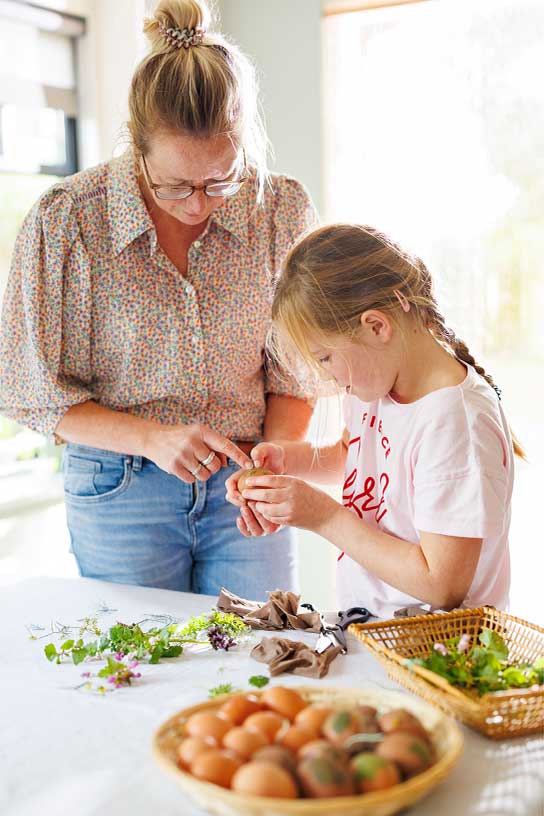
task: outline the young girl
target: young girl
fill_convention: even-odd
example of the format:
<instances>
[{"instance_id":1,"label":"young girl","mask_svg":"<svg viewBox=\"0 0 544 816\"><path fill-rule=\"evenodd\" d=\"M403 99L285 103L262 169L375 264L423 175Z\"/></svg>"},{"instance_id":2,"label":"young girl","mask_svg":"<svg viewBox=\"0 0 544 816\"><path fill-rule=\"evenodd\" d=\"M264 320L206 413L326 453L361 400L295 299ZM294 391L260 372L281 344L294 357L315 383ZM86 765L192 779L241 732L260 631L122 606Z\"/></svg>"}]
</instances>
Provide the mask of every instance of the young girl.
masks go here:
<instances>
[{"instance_id":1,"label":"young girl","mask_svg":"<svg viewBox=\"0 0 544 816\"><path fill-rule=\"evenodd\" d=\"M255 463L279 475L250 478L241 495L237 489L237 473L227 482L227 499L242 506L238 527L244 535L270 532L285 524L314 531L338 547L337 594L341 608L362 604L378 617L389 617L400 607L420 603L442 609L486 603L504 609L508 602L510 574L508 536L513 478L513 452L524 454L512 437L492 378L477 364L465 345L447 326L434 298L430 274L424 265L373 228L337 224L318 229L301 240L288 254L272 305L274 324L283 349L286 341L304 361L344 391L345 432L338 444L316 450L309 442L261 443L250 453ZM342 505L305 481L334 482L344 473Z\"/></svg>"}]
</instances>

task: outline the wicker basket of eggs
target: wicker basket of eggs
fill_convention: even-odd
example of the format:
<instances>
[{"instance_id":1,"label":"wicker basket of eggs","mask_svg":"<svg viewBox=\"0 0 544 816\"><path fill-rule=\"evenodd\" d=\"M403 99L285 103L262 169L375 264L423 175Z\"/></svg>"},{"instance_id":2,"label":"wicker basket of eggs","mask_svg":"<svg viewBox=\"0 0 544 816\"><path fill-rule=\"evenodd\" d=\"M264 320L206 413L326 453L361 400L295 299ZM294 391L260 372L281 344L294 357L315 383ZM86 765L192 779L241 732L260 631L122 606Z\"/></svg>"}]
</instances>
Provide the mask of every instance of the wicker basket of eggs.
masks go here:
<instances>
[{"instance_id":1,"label":"wicker basket of eggs","mask_svg":"<svg viewBox=\"0 0 544 816\"><path fill-rule=\"evenodd\" d=\"M433 707L400 691L310 687L296 688L274 686L253 694L230 694L181 711L164 723L155 735L154 755L196 804L219 816L272 816L276 814L306 814L390 816L428 794L451 771L462 750L462 735L454 722Z\"/></svg>"}]
</instances>

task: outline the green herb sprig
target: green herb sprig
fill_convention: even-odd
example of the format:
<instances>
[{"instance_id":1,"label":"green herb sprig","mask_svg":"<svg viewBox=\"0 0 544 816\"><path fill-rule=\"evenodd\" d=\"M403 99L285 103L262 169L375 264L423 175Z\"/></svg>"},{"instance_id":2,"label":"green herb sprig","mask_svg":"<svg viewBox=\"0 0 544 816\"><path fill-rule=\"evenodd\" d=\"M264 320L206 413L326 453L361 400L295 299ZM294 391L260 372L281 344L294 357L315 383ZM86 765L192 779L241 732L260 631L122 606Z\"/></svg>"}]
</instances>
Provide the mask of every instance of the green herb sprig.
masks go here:
<instances>
[{"instance_id":1,"label":"green herb sprig","mask_svg":"<svg viewBox=\"0 0 544 816\"><path fill-rule=\"evenodd\" d=\"M544 684L544 656L540 657L531 664L508 664L508 646L497 632L485 627L478 637L478 642L470 648L470 636L466 633L448 640L443 643L436 642L431 653L427 657L411 659L406 663L421 666L442 676L452 684L479 696L489 692L519 688L528 688Z\"/></svg>"}]
</instances>

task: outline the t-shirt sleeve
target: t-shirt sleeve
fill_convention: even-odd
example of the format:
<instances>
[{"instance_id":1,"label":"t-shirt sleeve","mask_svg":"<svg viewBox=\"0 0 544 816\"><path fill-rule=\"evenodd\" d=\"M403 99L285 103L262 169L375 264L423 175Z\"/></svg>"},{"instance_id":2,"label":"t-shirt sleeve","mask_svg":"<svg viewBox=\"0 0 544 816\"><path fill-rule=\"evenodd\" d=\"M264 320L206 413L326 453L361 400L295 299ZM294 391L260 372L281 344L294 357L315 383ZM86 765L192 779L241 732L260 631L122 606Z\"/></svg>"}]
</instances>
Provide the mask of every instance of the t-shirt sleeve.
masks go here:
<instances>
[{"instance_id":1,"label":"t-shirt sleeve","mask_svg":"<svg viewBox=\"0 0 544 816\"><path fill-rule=\"evenodd\" d=\"M452 411L439 419L429 421L412 456L415 528L421 531L452 536L483 539L498 536L503 529L508 500L509 482L506 467L505 447L507 442L500 428L491 418L482 413L469 422L465 416Z\"/></svg>"},{"instance_id":2,"label":"t-shirt sleeve","mask_svg":"<svg viewBox=\"0 0 544 816\"><path fill-rule=\"evenodd\" d=\"M274 278L277 279L281 271L281 266L289 250L302 235L317 225L318 219L316 211L305 187L295 179L280 175L275 181L275 194L277 203L275 208L273 241L274 245ZM295 397L314 404L316 399L316 385L311 376L293 360L294 372L288 371L275 360L271 359L269 354L265 351L265 392Z\"/></svg>"},{"instance_id":3,"label":"t-shirt sleeve","mask_svg":"<svg viewBox=\"0 0 544 816\"><path fill-rule=\"evenodd\" d=\"M17 239L4 299L0 335L0 413L41 433L52 433L62 417L71 406L92 399L90 364L90 268L88 255L81 239L71 197L58 188L52 188L36 204L26 217Z\"/></svg>"}]
</instances>

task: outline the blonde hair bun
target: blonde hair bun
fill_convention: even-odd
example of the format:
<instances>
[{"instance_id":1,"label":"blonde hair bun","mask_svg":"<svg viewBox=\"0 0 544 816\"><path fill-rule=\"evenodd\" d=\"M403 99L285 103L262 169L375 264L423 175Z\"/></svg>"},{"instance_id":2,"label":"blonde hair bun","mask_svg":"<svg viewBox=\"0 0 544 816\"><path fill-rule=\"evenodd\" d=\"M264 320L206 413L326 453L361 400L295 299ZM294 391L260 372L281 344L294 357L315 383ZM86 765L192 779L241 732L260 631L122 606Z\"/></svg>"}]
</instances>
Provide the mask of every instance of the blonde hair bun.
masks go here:
<instances>
[{"instance_id":1,"label":"blonde hair bun","mask_svg":"<svg viewBox=\"0 0 544 816\"><path fill-rule=\"evenodd\" d=\"M167 50L171 48L161 29L161 25L167 28L188 29L202 28L207 32L211 24L211 14L205 2L198 2L194 0L160 0L155 9L152 17L144 21L144 32L151 44L152 51L159 52Z\"/></svg>"}]
</instances>

